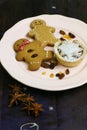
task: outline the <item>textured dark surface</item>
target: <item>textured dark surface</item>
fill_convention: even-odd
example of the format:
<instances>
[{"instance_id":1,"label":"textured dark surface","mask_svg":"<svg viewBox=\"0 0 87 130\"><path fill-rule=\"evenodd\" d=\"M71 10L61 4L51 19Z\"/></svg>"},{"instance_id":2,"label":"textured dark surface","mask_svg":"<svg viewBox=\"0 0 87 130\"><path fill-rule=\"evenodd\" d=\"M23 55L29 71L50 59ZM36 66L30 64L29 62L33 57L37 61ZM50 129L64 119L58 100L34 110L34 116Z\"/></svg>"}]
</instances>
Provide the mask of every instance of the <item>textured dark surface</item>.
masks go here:
<instances>
[{"instance_id":1,"label":"textured dark surface","mask_svg":"<svg viewBox=\"0 0 87 130\"><path fill-rule=\"evenodd\" d=\"M65 15L71 17L77 18L81 20L82 20L87 23L87 0L74 0L76 1L70 0L43 0L45 1L37 0L0 0L0 33L2 33L2 34L9 28L17 22L22 19L29 17L38 15L43 14L55 14L53 13L58 14Z\"/></svg>"},{"instance_id":2,"label":"textured dark surface","mask_svg":"<svg viewBox=\"0 0 87 130\"><path fill-rule=\"evenodd\" d=\"M20 110L20 107L16 107L10 108L7 107L8 103L8 101L9 89L8 84L17 84L23 87L28 87L20 83L15 80L6 72L4 68L0 65L0 115L1 113L0 124L1 130L20 130L20 126L25 123L31 122L35 122L36 123L40 126L39 130L87 130L87 84L84 85L77 88L59 92L54 92L44 91L32 88L27 88L27 92L28 92L33 96L34 96L37 101L42 104L45 110L38 118L35 118L31 116L26 116L28 115L24 112ZM42 0L0 0L0 38L1 38L5 31L15 24L17 22L22 19L42 14L59 14L71 17L77 18L87 23L87 0ZM34 129L29 129L32 130Z\"/></svg>"}]
</instances>

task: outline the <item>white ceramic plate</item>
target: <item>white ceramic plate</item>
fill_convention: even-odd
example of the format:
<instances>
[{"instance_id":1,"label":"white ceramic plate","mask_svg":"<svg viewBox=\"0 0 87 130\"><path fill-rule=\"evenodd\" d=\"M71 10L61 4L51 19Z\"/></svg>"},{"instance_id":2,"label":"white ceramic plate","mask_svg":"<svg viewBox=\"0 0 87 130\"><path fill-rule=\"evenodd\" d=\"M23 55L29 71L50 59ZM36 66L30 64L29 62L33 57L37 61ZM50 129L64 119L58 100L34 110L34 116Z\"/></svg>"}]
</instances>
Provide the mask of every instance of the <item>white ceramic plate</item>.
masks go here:
<instances>
[{"instance_id":1,"label":"white ceramic plate","mask_svg":"<svg viewBox=\"0 0 87 130\"><path fill-rule=\"evenodd\" d=\"M56 37L58 36L59 38L59 32L57 32L61 29L65 30L67 33L67 30L77 35L77 37L83 39L87 45L87 24L79 20L73 18L69 18L64 16L58 15L42 15L38 16L25 19L21 21L16 24L6 32L0 42L0 59L1 63L3 66L12 77L24 84L28 86L45 90L55 91L64 90L80 86L81 85L86 83L87 81L87 55L78 67L69 68L70 72L70 74L65 76L62 80L59 80L55 75L52 79L50 76L51 73L55 74L59 72L60 71L65 72L65 71L67 68L60 65L59 65L55 68L53 70L47 69L45 69L41 67L38 71L34 71L34 72L28 70L27 67L26 63L22 62L18 62L15 58L15 53L13 49L13 45L15 41L23 37L27 38L26 37L27 32L28 33L30 29L29 25L31 21L38 18L42 19L46 21L47 25L54 26L56 29L55 35ZM45 73L44 75L41 73Z\"/></svg>"}]
</instances>

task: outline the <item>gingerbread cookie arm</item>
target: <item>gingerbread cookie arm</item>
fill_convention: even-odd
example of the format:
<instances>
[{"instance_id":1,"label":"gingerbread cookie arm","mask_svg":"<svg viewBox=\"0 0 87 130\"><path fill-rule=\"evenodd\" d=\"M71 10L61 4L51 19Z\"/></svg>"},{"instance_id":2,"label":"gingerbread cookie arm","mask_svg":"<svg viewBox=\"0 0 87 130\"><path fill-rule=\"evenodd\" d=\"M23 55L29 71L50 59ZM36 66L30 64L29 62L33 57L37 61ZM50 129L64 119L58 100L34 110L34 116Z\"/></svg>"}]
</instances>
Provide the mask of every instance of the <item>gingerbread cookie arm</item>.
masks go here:
<instances>
[{"instance_id":1,"label":"gingerbread cookie arm","mask_svg":"<svg viewBox=\"0 0 87 130\"><path fill-rule=\"evenodd\" d=\"M45 61L50 60L52 57L53 56L53 52L51 51L45 51L44 60Z\"/></svg>"},{"instance_id":2,"label":"gingerbread cookie arm","mask_svg":"<svg viewBox=\"0 0 87 130\"><path fill-rule=\"evenodd\" d=\"M31 30L30 30L28 34L29 36L29 37L33 38L35 35L35 30L33 29Z\"/></svg>"},{"instance_id":3,"label":"gingerbread cookie arm","mask_svg":"<svg viewBox=\"0 0 87 130\"><path fill-rule=\"evenodd\" d=\"M18 53L17 51L16 58L18 61L23 61L24 60L23 53L24 52L20 51Z\"/></svg>"},{"instance_id":4,"label":"gingerbread cookie arm","mask_svg":"<svg viewBox=\"0 0 87 130\"><path fill-rule=\"evenodd\" d=\"M47 26L50 32L54 33L55 32L55 28L50 26Z\"/></svg>"}]
</instances>

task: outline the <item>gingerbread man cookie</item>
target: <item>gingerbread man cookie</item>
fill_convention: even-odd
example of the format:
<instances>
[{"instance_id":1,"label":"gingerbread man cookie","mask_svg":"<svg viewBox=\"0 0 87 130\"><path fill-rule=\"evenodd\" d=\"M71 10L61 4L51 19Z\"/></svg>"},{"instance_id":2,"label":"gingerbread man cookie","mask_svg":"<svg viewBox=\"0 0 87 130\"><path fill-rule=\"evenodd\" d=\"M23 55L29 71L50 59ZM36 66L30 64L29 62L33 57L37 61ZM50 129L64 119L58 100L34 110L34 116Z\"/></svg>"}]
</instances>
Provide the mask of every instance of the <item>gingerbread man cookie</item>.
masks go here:
<instances>
[{"instance_id":1,"label":"gingerbread man cookie","mask_svg":"<svg viewBox=\"0 0 87 130\"><path fill-rule=\"evenodd\" d=\"M41 42L39 41L32 41L34 42L30 42L30 44L27 44L24 48L23 50L17 52L16 57L17 60L20 61L24 61L29 64L28 65L29 70L34 71L39 69L41 65L42 61L46 61L51 59L52 57L52 51L46 51L45 52L44 47L41 46Z\"/></svg>"},{"instance_id":2,"label":"gingerbread man cookie","mask_svg":"<svg viewBox=\"0 0 87 130\"><path fill-rule=\"evenodd\" d=\"M58 39L52 34L55 32L55 28L54 27L46 26L46 22L45 21L40 19L35 19L37 20L32 21L30 25L31 29L29 33L29 37L34 38L36 40L40 41L41 42L41 46L45 47L45 46L49 45L47 46L54 46L54 43L58 41Z\"/></svg>"}]
</instances>

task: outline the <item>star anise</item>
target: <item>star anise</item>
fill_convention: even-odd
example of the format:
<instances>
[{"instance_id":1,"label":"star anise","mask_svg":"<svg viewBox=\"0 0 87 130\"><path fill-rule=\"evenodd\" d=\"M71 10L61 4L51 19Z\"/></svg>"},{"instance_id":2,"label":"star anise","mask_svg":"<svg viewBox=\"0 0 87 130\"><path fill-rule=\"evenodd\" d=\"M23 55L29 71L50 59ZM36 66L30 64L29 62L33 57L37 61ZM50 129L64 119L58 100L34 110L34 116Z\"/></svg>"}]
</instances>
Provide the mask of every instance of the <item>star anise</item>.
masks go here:
<instances>
[{"instance_id":1,"label":"star anise","mask_svg":"<svg viewBox=\"0 0 87 130\"><path fill-rule=\"evenodd\" d=\"M22 91L21 87L15 84L16 85L9 85L11 88L10 92L12 93L19 92L17 93L22 93Z\"/></svg>"},{"instance_id":2,"label":"star anise","mask_svg":"<svg viewBox=\"0 0 87 130\"><path fill-rule=\"evenodd\" d=\"M31 103L26 104L25 102L23 109L22 107L22 110L27 110L28 114L29 115L30 115L30 111L33 111L33 107L29 104Z\"/></svg>"},{"instance_id":3,"label":"star anise","mask_svg":"<svg viewBox=\"0 0 87 130\"><path fill-rule=\"evenodd\" d=\"M36 102L33 104L33 112L36 118L39 114L39 112L43 112L44 110L42 107L42 105Z\"/></svg>"},{"instance_id":4,"label":"star anise","mask_svg":"<svg viewBox=\"0 0 87 130\"><path fill-rule=\"evenodd\" d=\"M35 102L31 104L25 104L25 107L22 108L22 110L27 110L29 115L30 113L31 112L32 112L36 118L39 114L39 112L43 112L44 110L42 107L42 105L36 102Z\"/></svg>"},{"instance_id":5,"label":"star anise","mask_svg":"<svg viewBox=\"0 0 87 130\"><path fill-rule=\"evenodd\" d=\"M33 102L35 101L35 100L33 96L27 95L29 96L26 95L22 100L22 102L30 104L28 103Z\"/></svg>"},{"instance_id":6,"label":"star anise","mask_svg":"<svg viewBox=\"0 0 87 130\"><path fill-rule=\"evenodd\" d=\"M11 95L11 99L9 103L8 107L12 107L14 103L15 104L17 105L20 100L21 102L21 99L26 95L23 93L14 92L16 93L12 94Z\"/></svg>"},{"instance_id":7,"label":"star anise","mask_svg":"<svg viewBox=\"0 0 87 130\"><path fill-rule=\"evenodd\" d=\"M11 97L10 101L8 105L8 107L12 107L15 103L17 106L19 102L23 104L24 108L23 106L22 110L27 110L29 115L31 113L34 114L35 118L36 117L39 115L39 112L43 112L44 110L42 107L42 105L36 102L35 101L34 97L26 94L27 93L24 93L20 86L16 85L9 85L11 88L10 94L11 92L10 97Z\"/></svg>"}]
</instances>

